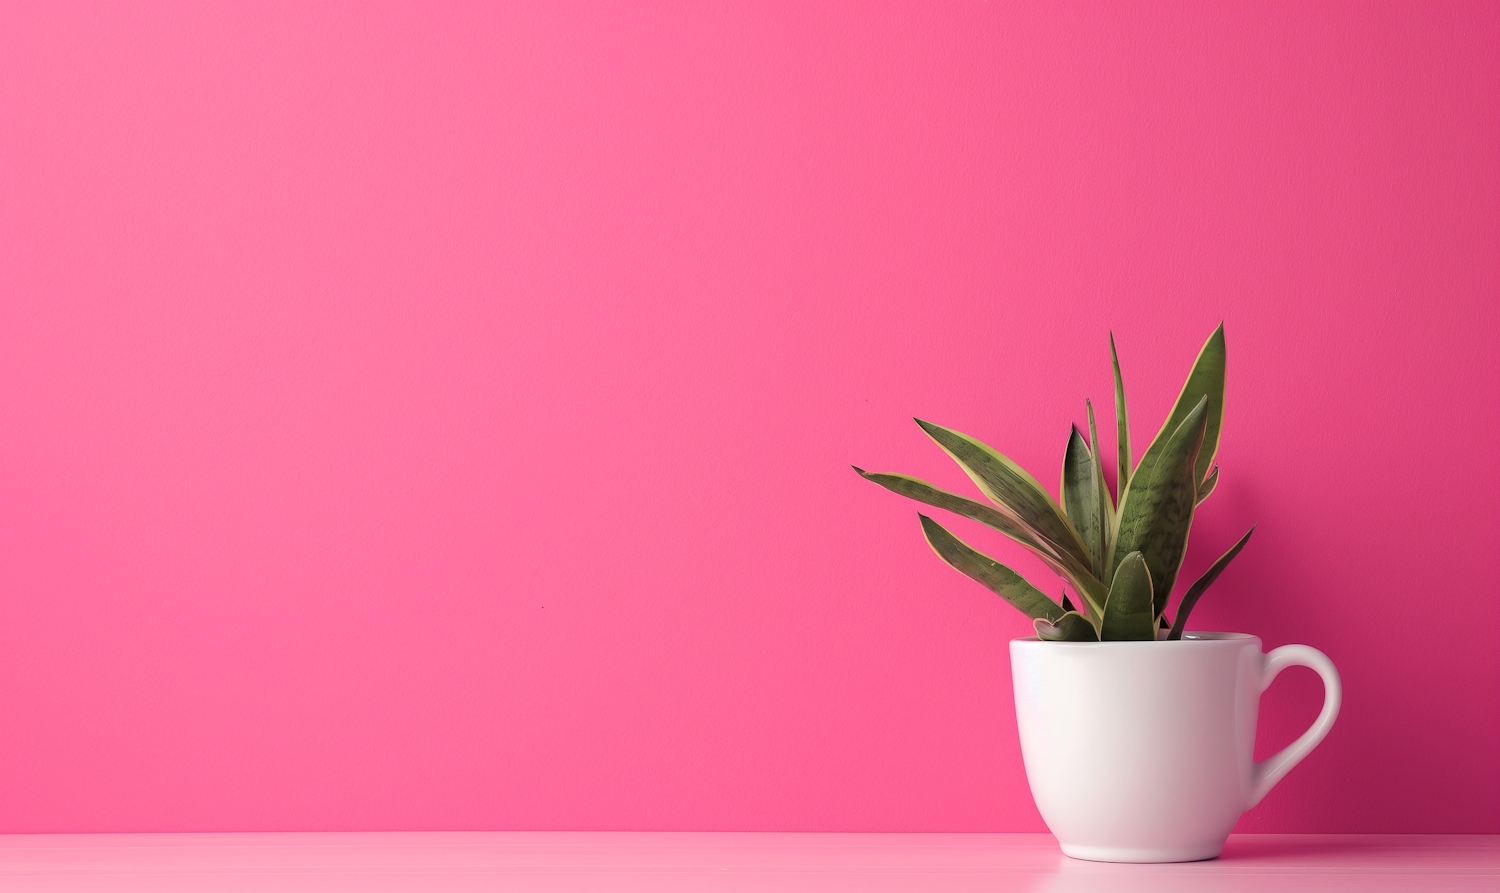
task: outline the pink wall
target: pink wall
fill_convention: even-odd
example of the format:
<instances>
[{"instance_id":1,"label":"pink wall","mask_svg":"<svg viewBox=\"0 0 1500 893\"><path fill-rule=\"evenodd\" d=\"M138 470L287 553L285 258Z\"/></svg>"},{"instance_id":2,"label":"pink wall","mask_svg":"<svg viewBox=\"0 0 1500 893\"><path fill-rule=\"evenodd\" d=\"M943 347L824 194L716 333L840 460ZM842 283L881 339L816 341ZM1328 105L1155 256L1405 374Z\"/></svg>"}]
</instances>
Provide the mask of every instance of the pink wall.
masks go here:
<instances>
[{"instance_id":1,"label":"pink wall","mask_svg":"<svg viewBox=\"0 0 1500 893\"><path fill-rule=\"evenodd\" d=\"M1015 735L1005 642L1029 631L1021 616L938 562L920 538L913 506L854 477L848 463L965 484L908 418L916 414L980 435L1051 483L1086 396L1109 405L1108 330L1118 336L1140 452L1166 412L1199 343L1224 318L1231 360L1221 483L1195 531L1187 572L1199 570L1253 522L1260 532L1200 607L1196 624L1324 648L1344 672L1346 708L1329 740L1239 826L1246 831L1500 832L1500 516L1495 443L1500 440L1500 6L1494 3L980 4L0 5L0 831L307 829L1039 830ZM1311 720L1321 695L1311 672L1293 671L1266 696L1262 747L1279 747Z\"/></svg>"}]
</instances>

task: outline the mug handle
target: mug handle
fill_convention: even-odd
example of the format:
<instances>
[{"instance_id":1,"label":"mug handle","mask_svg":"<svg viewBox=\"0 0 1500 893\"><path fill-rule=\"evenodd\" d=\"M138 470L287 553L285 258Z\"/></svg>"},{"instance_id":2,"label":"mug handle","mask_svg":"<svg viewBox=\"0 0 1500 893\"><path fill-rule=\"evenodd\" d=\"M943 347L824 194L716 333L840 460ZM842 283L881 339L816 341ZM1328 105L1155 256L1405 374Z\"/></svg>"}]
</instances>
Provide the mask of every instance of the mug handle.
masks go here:
<instances>
[{"instance_id":1,"label":"mug handle","mask_svg":"<svg viewBox=\"0 0 1500 893\"><path fill-rule=\"evenodd\" d=\"M1330 730L1340 710L1342 694L1340 677L1332 662L1321 651L1305 645L1284 645L1264 655L1259 690L1264 692L1283 669L1292 666L1303 666L1315 670L1322 679L1325 691L1324 701L1320 714L1310 728L1288 746L1275 755L1252 766L1251 795L1247 809L1256 806L1272 788L1319 744Z\"/></svg>"}]
</instances>

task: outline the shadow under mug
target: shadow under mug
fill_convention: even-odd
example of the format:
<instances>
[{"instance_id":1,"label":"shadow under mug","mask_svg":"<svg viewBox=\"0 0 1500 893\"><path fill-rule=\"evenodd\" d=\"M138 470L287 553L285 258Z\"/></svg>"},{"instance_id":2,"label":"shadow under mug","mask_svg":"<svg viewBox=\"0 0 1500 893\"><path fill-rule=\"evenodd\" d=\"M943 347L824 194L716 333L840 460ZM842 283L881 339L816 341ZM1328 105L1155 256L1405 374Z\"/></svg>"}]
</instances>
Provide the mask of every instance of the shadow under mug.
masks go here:
<instances>
[{"instance_id":1,"label":"shadow under mug","mask_svg":"<svg viewBox=\"0 0 1500 893\"><path fill-rule=\"evenodd\" d=\"M1341 705L1341 681L1331 661L1315 648L1289 644L1262 655L1260 638L1246 634L1199 632L1177 641L1044 642L1032 637L1010 642L1018 727L1028 781L1041 815L1068 856L1097 861L1138 862L1192 861L1217 857L1240 814L1252 807L1328 734ZM1253 753L1260 696L1283 668L1306 665L1321 675L1326 693L1319 717L1307 731L1277 755L1256 764Z\"/></svg>"}]
</instances>

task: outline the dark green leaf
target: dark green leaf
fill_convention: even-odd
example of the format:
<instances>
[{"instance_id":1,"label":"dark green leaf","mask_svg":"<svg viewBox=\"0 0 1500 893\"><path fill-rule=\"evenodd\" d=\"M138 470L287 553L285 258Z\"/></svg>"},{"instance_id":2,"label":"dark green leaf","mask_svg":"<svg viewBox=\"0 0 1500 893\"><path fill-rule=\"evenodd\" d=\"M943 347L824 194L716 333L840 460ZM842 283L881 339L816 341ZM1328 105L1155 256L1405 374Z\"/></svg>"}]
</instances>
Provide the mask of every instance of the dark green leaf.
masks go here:
<instances>
[{"instance_id":1,"label":"dark green leaf","mask_svg":"<svg viewBox=\"0 0 1500 893\"><path fill-rule=\"evenodd\" d=\"M1148 471L1144 463L1137 471L1122 509L1115 550L1115 560L1119 562L1132 551L1142 553L1156 586L1154 617L1164 610L1184 554L1194 509L1196 490L1191 476L1205 425L1206 398L1200 398L1196 407L1189 412L1160 455L1159 461Z\"/></svg>"},{"instance_id":2,"label":"dark green leaf","mask_svg":"<svg viewBox=\"0 0 1500 893\"><path fill-rule=\"evenodd\" d=\"M896 474L866 472L858 467L853 468L862 477L898 494L935 507L944 509L990 526L1026 546L1039 551L1043 548L1025 527L1006 514L990 506L938 488L924 481L908 476Z\"/></svg>"},{"instance_id":3,"label":"dark green leaf","mask_svg":"<svg viewBox=\"0 0 1500 893\"><path fill-rule=\"evenodd\" d=\"M1018 574L993 559L975 551L926 515L919 515L926 539L939 557L960 572L990 589L1031 618L1055 621L1064 614L1060 606Z\"/></svg>"},{"instance_id":4,"label":"dark green leaf","mask_svg":"<svg viewBox=\"0 0 1500 893\"><path fill-rule=\"evenodd\" d=\"M1107 595L1107 587L1096 578L1089 574L1081 572L1066 572L1065 568L1064 578L1073 584L1075 590L1083 597L1082 612L1093 621L1097 621L1102 615L1103 608Z\"/></svg>"},{"instance_id":5,"label":"dark green leaf","mask_svg":"<svg viewBox=\"0 0 1500 893\"><path fill-rule=\"evenodd\" d=\"M1102 449L1099 440L1091 401L1086 400L1089 424L1089 433L1096 487L1096 497L1098 502L1101 522L1099 533L1099 559L1094 566L1095 575L1107 586L1112 576L1113 535L1114 531L1114 508L1105 478L1102 472ZM1092 551L1093 545L1089 544Z\"/></svg>"},{"instance_id":6,"label":"dark green leaf","mask_svg":"<svg viewBox=\"0 0 1500 893\"><path fill-rule=\"evenodd\" d=\"M1118 507L1124 500L1132 473L1131 448L1123 382L1114 341L1111 331L1110 342L1115 390L1115 408L1117 427L1118 472L1115 503ZM1097 440L1094 447L1098 449Z\"/></svg>"},{"instance_id":7,"label":"dark green leaf","mask_svg":"<svg viewBox=\"0 0 1500 893\"><path fill-rule=\"evenodd\" d=\"M987 497L1004 509L1032 532L1041 544L1050 548L1058 558L1070 557L1092 573L1092 568L1087 550L1060 507L1033 477L1009 459L981 442L955 431L918 419L917 423L959 464Z\"/></svg>"},{"instance_id":8,"label":"dark green leaf","mask_svg":"<svg viewBox=\"0 0 1500 893\"><path fill-rule=\"evenodd\" d=\"M899 494L926 504L951 511L994 528L1032 551L1057 574L1071 583L1077 591L1091 594L1097 609L1101 611L1107 589L1082 564L1068 557L1059 559L1050 548L1041 545L1029 530L1010 516L988 505L942 490L916 478L895 474L871 473L853 467L862 477ZM1085 609L1092 607L1086 598Z\"/></svg>"},{"instance_id":9,"label":"dark green leaf","mask_svg":"<svg viewBox=\"0 0 1500 893\"><path fill-rule=\"evenodd\" d=\"M1181 640L1187 618L1201 596L1241 550L1248 541L1255 528L1253 526L1231 549L1222 556L1191 586L1179 604L1177 617L1168 638L1172 640Z\"/></svg>"},{"instance_id":10,"label":"dark green leaf","mask_svg":"<svg viewBox=\"0 0 1500 893\"><path fill-rule=\"evenodd\" d=\"M1201 505L1208 497L1215 488L1217 484L1219 476L1219 468L1216 464L1208 476L1198 488L1196 500L1196 504Z\"/></svg>"},{"instance_id":11,"label":"dark green leaf","mask_svg":"<svg viewBox=\"0 0 1500 893\"><path fill-rule=\"evenodd\" d=\"M1224 330L1222 322L1203 346L1168 418L1142 458L1134 474L1149 476L1164 452L1168 442L1200 400L1206 398L1208 402L1205 413L1206 424L1202 446L1195 461L1193 479L1195 486L1203 480L1213 463L1217 450L1224 409L1225 367L1225 351Z\"/></svg>"},{"instance_id":12,"label":"dark green leaf","mask_svg":"<svg viewBox=\"0 0 1500 893\"><path fill-rule=\"evenodd\" d=\"M1098 635L1093 625L1081 614L1070 611L1053 623L1043 619L1034 619L1033 624L1038 637L1045 641L1065 641L1088 642L1098 641Z\"/></svg>"},{"instance_id":13,"label":"dark green leaf","mask_svg":"<svg viewBox=\"0 0 1500 893\"><path fill-rule=\"evenodd\" d=\"M1090 565L1097 575L1105 565L1103 526L1107 520L1100 514L1094 457L1075 425L1071 431L1063 465L1061 486L1062 502L1068 518L1088 549Z\"/></svg>"},{"instance_id":14,"label":"dark green leaf","mask_svg":"<svg viewBox=\"0 0 1500 893\"><path fill-rule=\"evenodd\" d=\"M1153 610L1153 598L1152 581L1147 564L1140 552L1130 552L1116 569L1105 607L1100 633L1101 641L1155 640L1155 614Z\"/></svg>"}]
</instances>

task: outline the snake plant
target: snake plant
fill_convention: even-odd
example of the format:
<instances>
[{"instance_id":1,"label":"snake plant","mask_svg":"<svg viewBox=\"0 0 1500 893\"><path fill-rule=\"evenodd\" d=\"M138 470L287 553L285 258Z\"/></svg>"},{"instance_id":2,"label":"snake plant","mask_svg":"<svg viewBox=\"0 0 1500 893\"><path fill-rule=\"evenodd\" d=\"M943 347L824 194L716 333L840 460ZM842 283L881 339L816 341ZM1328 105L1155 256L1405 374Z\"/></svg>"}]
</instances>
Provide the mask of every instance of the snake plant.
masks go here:
<instances>
[{"instance_id":1,"label":"snake plant","mask_svg":"<svg viewBox=\"0 0 1500 893\"><path fill-rule=\"evenodd\" d=\"M1086 400L1089 432L1086 440L1075 425L1069 436L1062 465L1060 500L1055 500L1031 475L1003 455L970 436L918 419L917 424L967 473L990 503L977 501L905 475L867 472L855 466L860 476L901 495L988 525L1032 552L1065 581L1060 603L998 561L973 549L931 518L918 514L927 541L943 561L988 588L1032 618L1038 637L1057 642L1180 639L1187 619L1200 597L1246 544L1254 527L1190 586L1177 605L1175 621L1168 617L1168 604L1183 558L1195 509L1215 490L1220 472L1214 462L1222 426L1225 372L1225 343L1222 323L1203 346L1170 414L1140 461L1132 464L1123 382L1112 335L1110 341L1114 377L1118 454L1116 494L1112 495L1105 477L1092 404Z\"/></svg>"}]
</instances>

